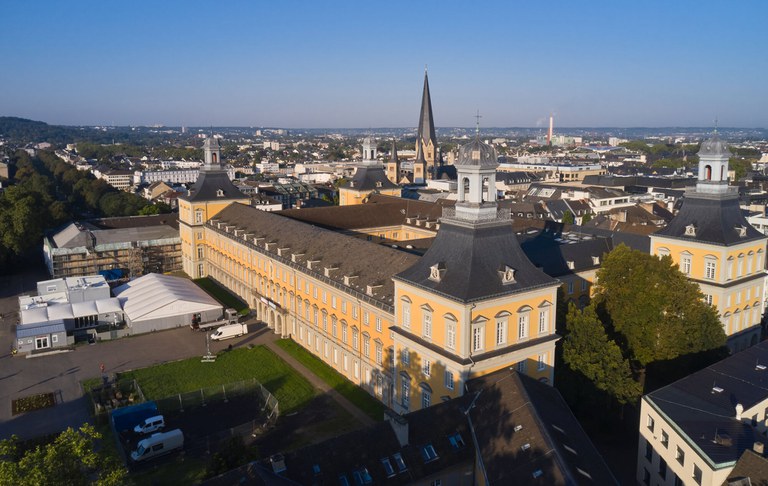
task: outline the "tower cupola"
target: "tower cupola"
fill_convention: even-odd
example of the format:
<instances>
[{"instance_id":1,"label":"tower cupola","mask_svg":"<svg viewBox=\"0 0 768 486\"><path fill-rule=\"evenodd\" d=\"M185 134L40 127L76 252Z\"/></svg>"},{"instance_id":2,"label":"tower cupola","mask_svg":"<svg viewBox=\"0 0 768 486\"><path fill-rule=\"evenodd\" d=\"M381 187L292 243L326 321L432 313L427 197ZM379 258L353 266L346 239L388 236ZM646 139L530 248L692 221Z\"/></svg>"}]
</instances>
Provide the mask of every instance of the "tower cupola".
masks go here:
<instances>
[{"instance_id":1,"label":"tower cupola","mask_svg":"<svg viewBox=\"0 0 768 486\"><path fill-rule=\"evenodd\" d=\"M204 156L204 170L221 170L220 153L221 149L217 138L211 136L206 138L203 146Z\"/></svg>"},{"instance_id":2,"label":"tower cupola","mask_svg":"<svg viewBox=\"0 0 768 486\"><path fill-rule=\"evenodd\" d=\"M497 215L496 171L498 164L498 158L496 150L491 146L481 141L478 136L471 142L460 147L457 161L455 165L458 181L458 198L455 208L456 218L471 221L478 221L494 219Z\"/></svg>"},{"instance_id":3,"label":"tower cupola","mask_svg":"<svg viewBox=\"0 0 768 486\"><path fill-rule=\"evenodd\" d=\"M719 137L716 130L711 138L703 142L698 153L699 157L698 176L696 191L700 193L724 193L728 192L728 166L729 158L731 154L726 144Z\"/></svg>"}]
</instances>

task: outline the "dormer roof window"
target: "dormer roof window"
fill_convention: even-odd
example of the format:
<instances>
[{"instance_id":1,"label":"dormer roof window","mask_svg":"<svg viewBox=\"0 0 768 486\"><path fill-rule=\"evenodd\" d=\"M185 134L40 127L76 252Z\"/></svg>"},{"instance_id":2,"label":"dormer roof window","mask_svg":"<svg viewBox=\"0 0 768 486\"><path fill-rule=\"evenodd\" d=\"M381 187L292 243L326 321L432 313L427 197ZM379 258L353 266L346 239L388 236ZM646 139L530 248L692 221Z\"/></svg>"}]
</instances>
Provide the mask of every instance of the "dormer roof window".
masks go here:
<instances>
[{"instance_id":1,"label":"dormer roof window","mask_svg":"<svg viewBox=\"0 0 768 486\"><path fill-rule=\"evenodd\" d=\"M747 231L747 227L742 225L743 226L736 226L735 229L738 233L739 237L742 238L746 237Z\"/></svg>"},{"instance_id":2,"label":"dormer roof window","mask_svg":"<svg viewBox=\"0 0 768 486\"><path fill-rule=\"evenodd\" d=\"M515 276L516 270L508 265L504 265L499 271L500 276L502 281L502 284L506 285L507 284L515 283Z\"/></svg>"},{"instance_id":3,"label":"dormer roof window","mask_svg":"<svg viewBox=\"0 0 768 486\"><path fill-rule=\"evenodd\" d=\"M430 274L429 279L436 282L440 282L446 270L446 266L444 262L440 262L435 264L430 267Z\"/></svg>"},{"instance_id":4,"label":"dormer roof window","mask_svg":"<svg viewBox=\"0 0 768 486\"><path fill-rule=\"evenodd\" d=\"M222 189L218 189L216 193L217 195L217 197L224 197L224 191Z\"/></svg>"},{"instance_id":5,"label":"dormer roof window","mask_svg":"<svg viewBox=\"0 0 768 486\"><path fill-rule=\"evenodd\" d=\"M696 235L696 228L694 224L690 224L685 227L685 236L690 236L695 237Z\"/></svg>"}]
</instances>

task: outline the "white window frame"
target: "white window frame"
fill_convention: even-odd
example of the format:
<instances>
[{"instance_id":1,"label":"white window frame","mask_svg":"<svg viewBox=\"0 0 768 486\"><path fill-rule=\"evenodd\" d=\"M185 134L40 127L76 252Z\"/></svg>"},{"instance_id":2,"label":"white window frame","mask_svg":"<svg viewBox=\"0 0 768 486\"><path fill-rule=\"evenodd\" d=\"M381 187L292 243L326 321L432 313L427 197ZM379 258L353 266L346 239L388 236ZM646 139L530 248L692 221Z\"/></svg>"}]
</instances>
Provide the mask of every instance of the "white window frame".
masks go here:
<instances>
[{"instance_id":1,"label":"white window frame","mask_svg":"<svg viewBox=\"0 0 768 486\"><path fill-rule=\"evenodd\" d=\"M455 386L453 373L451 371L447 370L446 370L444 374L444 384L446 389L450 390L454 390Z\"/></svg>"},{"instance_id":2,"label":"white window frame","mask_svg":"<svg viewBox=\"0 0 768 486\"><path fill-rule=\"evenodd\" d=\"M449 349L454 350L456 346L456 335L457 321L451 316L445 316L444 319L446 331L446 348Z\"/></svg>"}]
</instances>

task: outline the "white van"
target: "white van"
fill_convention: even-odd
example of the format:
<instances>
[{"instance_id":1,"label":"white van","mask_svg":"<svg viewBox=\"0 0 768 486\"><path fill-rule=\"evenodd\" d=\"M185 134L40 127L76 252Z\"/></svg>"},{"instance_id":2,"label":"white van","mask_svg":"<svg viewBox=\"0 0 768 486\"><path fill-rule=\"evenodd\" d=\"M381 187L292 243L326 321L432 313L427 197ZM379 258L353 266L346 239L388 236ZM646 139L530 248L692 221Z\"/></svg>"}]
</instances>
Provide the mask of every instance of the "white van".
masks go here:
<instances>
[{"instance_id":1,"label":"white van","mask_svg":"<svg viewBox=\"0 0 768 486\"><path fill-rule=\"evenodd\" d=\"M179 429L175 429L164 433L156 433L149 437L138 442L137 446L135 451L131 452L130 456L133 461L142 461L163 455L174 451L183 447L184 441L183 432Z\"/></svg>"},{"instance_id":2,"label":"white van","mask_svg":"<svg viewBox=\"0 0 768 486\"><path fill-rule=\"evenodd\" d=\"M157 416L149 417L139 424L134 427L134 432L138 434L148 434L159 430L165 427L164 418L161 414Z\"/></svg>"},{"instance_id":3,"label":"white van","mask_svg":"<svg viewBox=\"0 0 768 486\"><path fill-rule=\"evenodd\" d=\"M215 332L211 334L211 339L217 341L241 336L247 332L247 325L239 324L232 324L230 325L226 325L218 328Z\"/></svg>"}]
</instances>

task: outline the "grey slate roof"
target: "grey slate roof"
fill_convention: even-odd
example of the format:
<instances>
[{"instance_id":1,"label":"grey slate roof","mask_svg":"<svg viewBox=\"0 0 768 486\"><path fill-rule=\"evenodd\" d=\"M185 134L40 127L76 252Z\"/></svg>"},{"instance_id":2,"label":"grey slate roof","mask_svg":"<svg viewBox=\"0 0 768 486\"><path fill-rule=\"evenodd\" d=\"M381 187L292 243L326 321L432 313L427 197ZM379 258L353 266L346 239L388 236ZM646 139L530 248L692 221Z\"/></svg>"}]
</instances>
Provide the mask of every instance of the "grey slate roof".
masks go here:
<instances>
[{"instance_id":1,"label":"grey slate roof","mask_svg":"<svg viewBox=\"0 0 768 486\"><path fill-rule=\"evenodd\" d=\"M515 293L534 288L558 285L558 281L548 276L534 266L525 255L509 222L505 221L496 224L470 225L459 224L443 219L437 236L431 247L415 265L398 274L394 278L428 289L460 302L471 302L491 297ZM514 283L503 284L500 273L507 265L515 270ZM431 267L436 264L444 266L445 270L440 281L430 280Z\"/></svg>"},{"instance_id":2,"label":"grey slate roof","mask_svg":"<svg viewBox=\"0 0 768 486\"><path fill-rule=\"evenodd\" d=\"M730 157L731 153L728 148L726 143L721 140L717 132L715 131L712 137L702 143L698 155L700 156L726 156Z\"/></svg>"},{"instance_id":3,"label":"grey slate roof","mask_svg":"<svg viewBox=\"0 0 768 486\"><path fill-rule=\"evenodd\" d=\"M564 242L558 241L547 233L542 232L534 237L522 242L521 247L532 263L541 268L548 275L556 277L590 269L595 269L599 268L605 254L610 252L613 248L613 243L611 239L602 237L571 242ZM573 262L573 269L569 268L568 262ZM599 259L595 264L594 256Z\"/></svg>"},{"instance_id":4,"label":"grey slate roof","mask_svg":"<svg viewBox=\"0 0 768 486\"><path fill-rule=\"evenodd\" d=\"M742 404L746 411L767 397L768 393L768 370L758 368L755 364L768 364L768 341L764 341L708 367L649 394L643 398L653 407L660 410L675 423L677 427L685 433L690 443L695 445L715 464L736 462L745 450L751 448L757 436L750 424L735 420L735 404ZM722 437L726 434L731 438L731 445L715 443L715 433ZM714 392L714 386L721 388L722 392Z\"/></svg>"},{"instance_id":5,"label":"grey slate roof","mask_svg":"<svg viewBox=\"0 0 768 486\"><path fill-rule=\"evenodd\" d=\"M340 187L362 191L372 191L384 189L395 189L400 187L396 184L392 183L388 178L383 168L374 166L373 167L359 166L356 170L351 180L344 183Z\"/></svg>"},{"instance_id":6,"label":"grey slate roof","mask_svg":"<svg viewBox=\"0 0 768 486\"><path fill-rule=\"evenodd\" d=\"M477 166L485 168L493 168L498 167L498 156L496 150L490 145L484 143L477 137L469 143L462 145L459 149L458 158L454 165L459 166Z\"/></svg>"},{"instance_id":7,"label":"grey slate roof","mask_svg":"<svg viewBox=\"0 0 768 486\"><path fill-rule=\"evenodd\" d=\"M417 145L421 145L421 141L427 141L432 140L436 148L437 145L437 141L432 111L431 99L428 81L428 77L425 70L421 110L419 119L419 123L417 135Z\"/></svg>"},{"instance_id":8,"label":"grey slate roof","mask_svg":"<svg viewBox=\"0 0 768 486\"><path fill-rule=\"evenodd\" d=\"M709 196L694 193L685 197L679 213L670 221L668 225L655 233L657 235L686 240L717 244L727 246L767 238L747 222L739 206L738 197L729 195L721 197ZM686 227L692 223L695 227L695 236L685 236ZM738 227L746 227L746 232L744 238L739 235Z\"/></svg>"},{"instance_id":9,"label":"grey slate roof","mask_svg":"<svg viewBox=\"0 0 768 486\"><path fill-rule=\"evenodd\" d=\"M186 200L192 202L235 199L247 199L247 196L242 193L230 180L226 170L201 170L197 180L187 196L182 196L180 199ZM223 190L223 196L217 196L219 190Z\"/></svg>"},{"instance_id":10,"label":"grey slate roof","mask_svg":"<svg viewBox=\"0 0 768 486\"><path fill-rule=\"evenodd\" d=\"M224 209L207 224L221 233L226 234L225 230L217 227L218 222L234 226L256 237L265 237L258 246L259 250L316 278L327 281L338 288L365 294L369 285L377 286L371 299L389 307L393 303L394 285L390 276L413 265L419 259L415 255L307 224L241 204L232 204ZM343 284L345 275L356 276L348 287ZM241 237L235 237L233 228L228 238L246 243ZM291 261L291 254L304 254L296 263ZM324 267L335 268L329 277L324 276ZM276 253L278 248L289 248L281 257ZM306 264L308 260L317 262L310 271ZM273 243L268 252L265 248L264 242ZM248 246L257 247L250 239Z\"/></svg>"}]
</instances>

